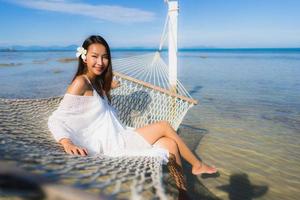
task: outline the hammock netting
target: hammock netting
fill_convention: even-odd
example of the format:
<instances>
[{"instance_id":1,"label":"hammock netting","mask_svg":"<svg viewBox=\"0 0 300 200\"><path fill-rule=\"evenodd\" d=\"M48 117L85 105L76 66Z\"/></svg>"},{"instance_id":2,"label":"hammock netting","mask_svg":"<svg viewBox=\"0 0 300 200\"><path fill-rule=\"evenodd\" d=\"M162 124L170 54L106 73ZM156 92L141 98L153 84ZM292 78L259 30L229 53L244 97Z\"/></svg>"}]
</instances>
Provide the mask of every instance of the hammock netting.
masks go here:
<instances>
[{"instance_id":1,"label":"hammock netting","mask_svg":"<svg viewBox=\"0 0 300 200\"><path fill-rule=\"evenodd\" d=\"M113 158L100 155L96 157L89 156L85 157L72 156L65 153L60 145L55 142L50 133L47 126L47 120L50 115L57 107L63 97L54 97L43 99L0 99L0 161L12 163L26 171L43 176L56 183L67 185L85 190L94 194L99 194L118 199L167 199L162 182L162 164L157 157L121 157ZM176 131L188 109L194 105L195 101L188 98L190 97L184 89L181 84L178 84L177 93L169 92L167 83L163 81L165 77L155 78L150 72L147 65L143 66L139 59L142 60L150 59L148 63L157 68L157 74L159 69L162 70L161 65L165 65L159 57L151 57L147 55L143 57L134 57L126 61L124 65L122 60L113 60L114 69L119 71L114 73L115 78L120 81L120 86L112 91L112 106L116 108L119 114L121 121L126 125L134 127L140 127L147 124L162 120L168 120ZM146 72L142 74L142 69L134 75L126 73L127 66L141 66ZM6 196L8 194L0 190L0 196ZM135 79L140 77L143 81ZM164 84L159 86L158 82Z\"/></svg>"}]
</instances>

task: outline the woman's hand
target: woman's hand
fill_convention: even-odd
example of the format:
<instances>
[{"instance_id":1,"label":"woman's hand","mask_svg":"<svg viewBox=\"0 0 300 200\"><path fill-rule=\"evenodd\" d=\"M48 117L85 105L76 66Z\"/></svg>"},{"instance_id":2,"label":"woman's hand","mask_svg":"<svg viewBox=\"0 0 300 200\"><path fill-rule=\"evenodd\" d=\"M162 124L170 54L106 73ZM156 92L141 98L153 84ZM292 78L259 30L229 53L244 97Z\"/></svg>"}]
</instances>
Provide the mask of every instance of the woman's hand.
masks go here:
<instances>
[{"instance_id":1,"label":"woman's hand","mask_svg":"<svg viewBox=\"0 0 300 200\"><path fill-rule=\"evenodd\" d=\"M111 88L114 89L120 86L120 82L116 80L113 80L111 84Z\"/></svg>"},{"instance_id":2,"label":"woman's hand","mask_svg":"<svg viewBox=\"0 0 300 200\"><path fill-rule=\"evenodd\" d=\"M62 144L63 147L66 153L73 155L76 155L87 156L88 152L87 153L87 149L79 147L73 144L71 140L67 138L64 138L60 140L59 143Z\"/></svg>"}]
</instances>

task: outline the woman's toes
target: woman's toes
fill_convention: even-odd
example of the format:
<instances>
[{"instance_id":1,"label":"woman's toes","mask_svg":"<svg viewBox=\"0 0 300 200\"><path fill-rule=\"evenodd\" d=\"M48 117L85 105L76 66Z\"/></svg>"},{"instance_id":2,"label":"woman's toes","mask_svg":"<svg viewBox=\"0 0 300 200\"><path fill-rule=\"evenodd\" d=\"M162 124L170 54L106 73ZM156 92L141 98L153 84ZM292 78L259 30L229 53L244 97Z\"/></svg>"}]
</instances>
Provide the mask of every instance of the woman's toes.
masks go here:
<instances>
[{"instance_id":1,"label":"woman's toes","mask_svg":"<svg viewBox=\"0 0 300 200\"><path fill-rule=\"evenodd\" d=\"M204 163L203 162L200 166L198 165L199 166L195 166L192 168L192 172L194 175L207 174L213 174L217 172L217 170L214 166L210 166Z\"/></svg>"}]
</instances>

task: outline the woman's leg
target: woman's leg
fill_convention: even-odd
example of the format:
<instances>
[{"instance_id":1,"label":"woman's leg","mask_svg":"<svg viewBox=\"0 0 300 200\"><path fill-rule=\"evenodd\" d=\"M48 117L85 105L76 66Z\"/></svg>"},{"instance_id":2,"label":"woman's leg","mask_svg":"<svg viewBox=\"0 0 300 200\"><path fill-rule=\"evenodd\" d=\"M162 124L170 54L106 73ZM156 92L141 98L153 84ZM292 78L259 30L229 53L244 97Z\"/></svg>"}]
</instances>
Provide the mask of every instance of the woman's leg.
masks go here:
<instances>
[{"instance_id":1,"label":"woman's leg","mask_svg":"<svg viewBox=\"0 0 300 200\"><path fill-rule=\"evenodd\" d=\"M177 145L179 150L180 155L188 162L192 165L192 173L196 175L203 173L215 173L217 170L213 167L211 167L203 163L196 158L196 157L186 145L182 139L178 136L176 132L167 121L163 121L155 123L139 128L135 130L146 139L150 144L154 144L159 139L163 137L166 137L171 139L176 142Z\"/></svg>"},{"instance_id":2,"label":"woman's leg","mask_svg":"<svg viewBox=\"0 0 300 200\"><path fill-rule=\"evenodd\" d=\"M168 150L170 154L174 155L176 163L180 166L182 166L181 159L178 149L177 143L173 140L169 138L166 137L162 137L160 138L152 145L163 148Z\"/></svg>"},{"instance_id":3,"label":"woman's leg","mask_svg":"<svg viewBox=\"0 0 300 200\"><path fill-rule=\"evenodd\" d=\"M150 144L154 144L157 140L163 137L166 137L171 139L176 142L177 145L179 149L179 151L181 155L185 159L192 165L193 165L200 161L193 155L193 154L183 141L177 134L167 121L163 121L155 123L146 126L136 129L136 131L146 139Z\"/></svg>"},{"instance_id":4,"label":"woman's leg","mask_svg":"<svg viewBox=\"0 0 300 200\"><path fill-rule=\"evenodd\" d=\"M166 149L169 151L169 161L167 165L170 175L174 180L177 188L179 192L179 198L177 199L181 199L188 200L189 198L187 192L187 186L186 181L184 178L183 172L180 155L178 149L177 143L173 140L169 138L165 137L162 137L156 141L153 145L159 147Z\"/></svg>"}]
</instances>

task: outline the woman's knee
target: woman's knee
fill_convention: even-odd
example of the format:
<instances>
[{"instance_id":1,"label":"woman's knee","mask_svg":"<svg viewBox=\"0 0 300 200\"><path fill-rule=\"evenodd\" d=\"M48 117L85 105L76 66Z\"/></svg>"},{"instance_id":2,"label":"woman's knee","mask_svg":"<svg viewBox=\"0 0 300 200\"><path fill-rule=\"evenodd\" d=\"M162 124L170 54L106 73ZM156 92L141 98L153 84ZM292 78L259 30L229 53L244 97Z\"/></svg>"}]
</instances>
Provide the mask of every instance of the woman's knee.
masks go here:
<instances>
[{"instance_id":1,"label":"woman's knee","mask_svg":"<svg viewBox=\"0 0 300 200\"><path fill-rule=\"evenodd\" d=\"M177 143L172 139L170 138L166 138L167 145L168 145L171 150L175 153L176 152L177 154L178 148Z\"/></svg>"}]
</instances>

